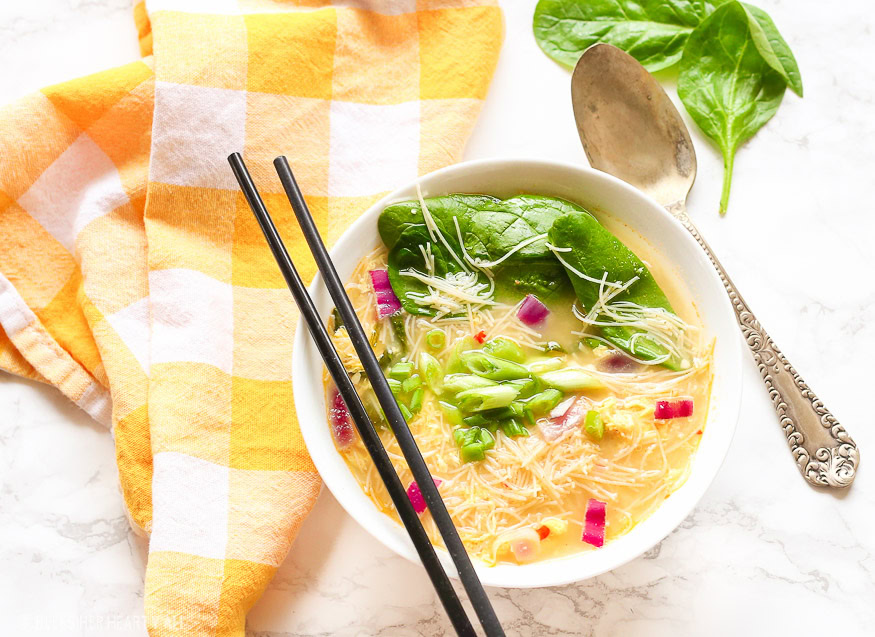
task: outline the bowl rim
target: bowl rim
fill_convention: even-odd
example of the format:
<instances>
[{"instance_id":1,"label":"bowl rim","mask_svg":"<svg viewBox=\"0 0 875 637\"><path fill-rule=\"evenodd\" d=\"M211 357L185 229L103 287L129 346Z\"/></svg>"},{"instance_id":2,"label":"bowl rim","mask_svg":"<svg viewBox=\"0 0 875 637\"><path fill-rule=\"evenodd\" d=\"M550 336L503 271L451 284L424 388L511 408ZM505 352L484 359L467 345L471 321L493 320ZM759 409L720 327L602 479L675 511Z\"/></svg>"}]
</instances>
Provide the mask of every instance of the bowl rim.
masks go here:
<instances>
[{"instance_id":1,"label":"bowl rim","mask_svg":"<svg viewBox=\"0 0 875 637\"><path fill-rule=\"evenodd\" d=\"M699 261L707 265L709 284L721 289L722 314L730 316L734 333L725 350L728 390L720 403L722 432L714 461L703 469L692 472L686 482L664 503L634 528L597 551L588 551L522 565L489 566L473 559L477 573L484 585L506 588L530 588L562 585L585 580L615 569L633 560L663 540L687 518L713 482L725 460L736 430L742 395L742 338L736 327L734 312L719 276L694 238L671 213L641 191L609 174L570 162L524 157L504 157L479 159L457 163L423 175L380 198L343 231L329 252L333 260L351 239L376 220L376 216L388 205L402 199L410 199L407 193L419 184L424 188L461 173L527 167L576 173L591 179L600 180L632 197L676 228L680 241L690 244L702 257ZM324 390L317 393L296 392L295 406L302 436L315 466L325 485L348 514L373 537L389 549L416 564L420 562L412 543L401 525L379 511L355 483L359 492L350 494L347 480L337 472L336 461L341 461L349 479L355 480L331 440L324 404ZM322 361L314 347L303 319L299 318L293 343L292 378L294 387L310 387L314 380L320 389ZM458 576L446 550L436 546L436 551L448 574ZM316 304L323 288L321 275L317 272L308 289ZM320 370L319 379L313 379L307 368L315 355ZM712 388L707 425L711 425L715 395ZM571 565L584 559L590 562L580 573ZM673 506L670 516L659 515L671 500ZM323 455L326 434L332 448ZM647 536L634 532L645 525L648 532ZM634 536L641 539L632 543L623 541ZM632 226L633 231L648 239L645 234ZM370 507L361 504L362 497ZM610 550L620 544L620 550Z\"/></svg>"}]
</instances>

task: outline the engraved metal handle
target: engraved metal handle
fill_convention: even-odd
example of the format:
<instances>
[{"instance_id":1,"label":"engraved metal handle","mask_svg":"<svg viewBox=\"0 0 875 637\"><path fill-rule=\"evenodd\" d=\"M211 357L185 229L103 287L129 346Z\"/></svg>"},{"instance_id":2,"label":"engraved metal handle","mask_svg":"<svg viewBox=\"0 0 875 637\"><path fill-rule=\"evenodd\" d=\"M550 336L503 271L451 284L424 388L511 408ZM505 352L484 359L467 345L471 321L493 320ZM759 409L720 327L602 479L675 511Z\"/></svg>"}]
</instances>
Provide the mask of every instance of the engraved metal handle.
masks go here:
<instances>
[{"instance_id":1,"label":"engraved metal handle","mask_svg":"<svg viewBox=\"0 0 875 637\"><path fill-rule=\"evenodd\" d=\"M843 488L850 486L854 479L859 461L859 453L855 443L837 420L824 406L773 342L749 308L709 246L686 214L683 202L667 207L692 235L704 250L717 270L730 298L740 327L757 364L779 417L797 466L806 480L816 486Z\"/></svg>"}]
</instances>

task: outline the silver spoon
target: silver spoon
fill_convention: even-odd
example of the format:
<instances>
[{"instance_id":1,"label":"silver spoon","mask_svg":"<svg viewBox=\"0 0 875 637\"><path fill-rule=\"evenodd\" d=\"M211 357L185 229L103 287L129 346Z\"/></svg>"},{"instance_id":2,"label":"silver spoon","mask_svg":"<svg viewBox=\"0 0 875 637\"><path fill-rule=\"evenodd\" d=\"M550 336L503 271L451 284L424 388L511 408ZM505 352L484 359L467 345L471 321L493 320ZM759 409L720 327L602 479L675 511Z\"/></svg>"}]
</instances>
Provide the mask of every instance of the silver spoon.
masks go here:
<instances>
[{"instance_id":1,"label":"silver spoon","mask_svg":"<svg viewBox=\"0 0 875 637\"><path fill-rule=\"evenodd\" d=\"M859 461L857 446L845 430L814 394L766 333L737 290L725 270L686 214L686 199L696 177L696 157L689 133L677 110L657 81L630 55L611 45L597 44L584 51L572 75L571 91L575 117L582 144L592 167L611 174L644 191L671 212L703 248L718 272L731 300L738 322L774 404L794 458L804 478L813 485L842 488L852 484Z\"/></svg>"}]
</instances>

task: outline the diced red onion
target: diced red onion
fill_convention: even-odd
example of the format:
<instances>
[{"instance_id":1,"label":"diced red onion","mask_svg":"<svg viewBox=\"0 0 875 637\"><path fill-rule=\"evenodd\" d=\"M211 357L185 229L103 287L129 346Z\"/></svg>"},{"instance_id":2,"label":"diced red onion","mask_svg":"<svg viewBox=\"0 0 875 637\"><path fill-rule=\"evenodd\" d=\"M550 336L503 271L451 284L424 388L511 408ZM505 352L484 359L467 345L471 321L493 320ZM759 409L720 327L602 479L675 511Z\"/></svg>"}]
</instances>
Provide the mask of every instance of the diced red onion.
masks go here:
<instances>
[{"instance_id":1,"label":"diced red onion","mask_svg":"<svg viewBox=\"0 0 875 637\"><path fill-rule=\"evenodd\" d=\"M579 395L574 401L560 416L550 418L547 423L542 424L539 429L544 437L548 442L554 441L560 437L567 431L579 426L584 420L587 412L593 403L587 398ZM558 411L561 404L553 411Z\"/></svg>"},{"instance_id":2,"label":"diced red onion","mask_svg":"<svg viewBox=\"0 0 875 637\"><path fill-rule=\"evenodd\" d=\"M524 299L518 311L517 317L525 324L531 326L539 323L544 320L549 313L549 309L534 295L528 294Z\"/></svg>"},{"instance_id":3,"label":"diced red onion","mask_svg":"<svg viewBox=\"0 0 875 637\"><path fill-rule=\"evenodd\" d=\"M401 310L401 305L391 286L389 279L387 270L372 270L369 272L376 297L377 303L377 314L379 319L392 315Z\"/></svg>"},{"instance_id":4,"label":"diced red onion","mask_svg":"<svg viewBox=\"0 0 875 637\"><path fill-rule=\"evenodd\" d=\"M424 497L416 481L412 481L407 490L407 495L416 513L419 514L423 513L427 507ZM436 487L439 487L443 481L439 478L432 478Z\"/></svg>"},{"instance_id":5,"label":"diced red onion","mask_svg":"<svg viewBox=\"0 0 875 637\"><path fill-rule=\"evenodd\" d=\"M331 405L329 409L329 418L333 434L338 448L344 449L350 445L355 439L355 432L349 411L337 389L333 387L331 399Z\"/></svg>"},{"instance_id":6,"label":"diced red onion","mask_svg":"<svg viewBox=\"0 0 875 637\"><path fill-rule=\"evenodd\" d=\"M568 411L571 406L576 400L576 396L571 396L564 400L557 405L549 414L550 418L557 419L564 415Z\"/></svg>"},{"instance_id":7,"label":"diced red onion","mask_svg":"<svg viewBox=\"0 0 875 637\"><path fill-rule=\"evenodd\" d=\"M592 401L585 397L580 396L565 413L562 418L562 424L567 428L571 428L579 425L584 419L592 404Z\"/></svg>"},{"instance_id":8,"label":"diced red onion","mask_svg":"<svg viewBox=\"0 0 875 637\"><path fill-rule=\"evenodd\" d=\"M688 417L692 416L694 403L692 399L681 399L673 401L663 400L657 401L654 413L654 418L658 420L666 420L676 418Z\"/></svg>"},{"instance_id":9,"label":"diced red onion","mask_svg":"<svg viewBox=\"0 0 875 637\"><path fill-rule=\"evenodd\" d=\"M600 547L604 545L606 514L606 503L591 498L587 503L582 541L590 544L596 547Z\"/></svg>"},{"instance_id":10,"label":"diced red onion","mask_svg":"<svg viewBox=\"0 0 875 637\"><path fill-rule=\"evenodd\" d=\"M689 417L693 415L693 410L694 404L692 399L686 399L681 401L680 401L677 407L678 417Z\"/></svg>"},{"instance_id":11,"label":"diced red onion","mask_svg":"<svg viewBox=\"0 0 875 637\"><path fill-rule=\"evenodd\" d=\"M612 373L624 373L633 372L639 369L641 365L631 358L619 351L614 350L599 359L595 366L601 371Z\"/></svg>"}]
</instances>

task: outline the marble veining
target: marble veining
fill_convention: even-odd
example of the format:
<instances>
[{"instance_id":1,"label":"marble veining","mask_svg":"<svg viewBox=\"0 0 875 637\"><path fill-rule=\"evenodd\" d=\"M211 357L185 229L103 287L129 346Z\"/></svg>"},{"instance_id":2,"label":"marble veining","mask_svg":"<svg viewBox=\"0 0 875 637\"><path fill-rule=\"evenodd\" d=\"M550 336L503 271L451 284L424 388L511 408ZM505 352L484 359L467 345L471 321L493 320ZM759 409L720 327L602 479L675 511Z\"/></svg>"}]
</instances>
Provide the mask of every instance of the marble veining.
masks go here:
<instances>
[{"instance_id":1,"label":"marble veining","mask_svg":"<svg viewBox=\"0 0 875 637\"><path fill-rule=\"evenodd\" d=\"M875 444L871 407L871 358L875 350L875 297L871 244L875 231L871 192L875 131L874 14L867 0L847 0L829 6L813 0L760 0L794 48L805 84L805 99L788 94L775 118L739 151L729 215L718 218L721 158L689 121L699 160L699 175L688 202L688 211L771 336L858 443L863 460L857 480L846 494L811 488L800 478L752 359L744 367L744 396L738 431L723 469L697 508L667 539L636 561L587 582L549 589L488 591L509 635L651 637L809 634L815 631L852 637L874 634L875 614L875 480L866 468ZM0 633L19 636L124 637L145 635L142 608L146 545L126 524L110 435L52 389L0 374ZM252 637L329 636L449 636L453 632L421 569L389 552L365 533L326 492L321 496L285 563L248 618ZM6 102L40 86L136 59L136 37L127 0L41 0L0 6L0 60L5 72L0 101ZM505 0L506 41L494 83L465 157L523 155L585 163L572 120L568 73L539 53L529 30L534 1ZM662 78L675 98L672 73Z\"/></svg>"}]
</instances>

